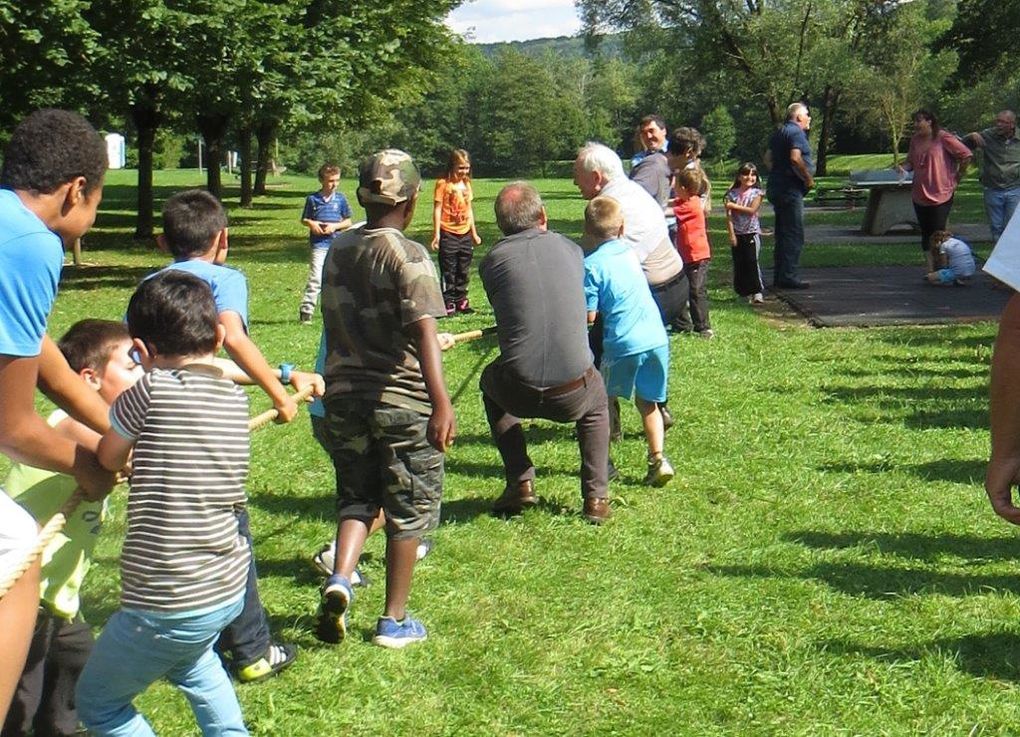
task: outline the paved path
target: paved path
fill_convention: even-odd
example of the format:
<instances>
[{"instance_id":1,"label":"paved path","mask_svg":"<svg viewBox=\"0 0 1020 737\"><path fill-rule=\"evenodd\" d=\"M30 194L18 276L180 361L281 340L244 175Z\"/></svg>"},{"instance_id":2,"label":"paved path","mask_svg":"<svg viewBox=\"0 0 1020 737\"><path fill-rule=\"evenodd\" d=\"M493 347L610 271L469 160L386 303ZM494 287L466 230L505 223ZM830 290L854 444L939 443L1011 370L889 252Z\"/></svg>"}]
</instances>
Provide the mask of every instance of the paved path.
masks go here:
<instances>
[{"instance_id":1,"label":"paved path","mask_svg":"<svg viewBox=\"0 0 1020 737\"><path fill-rule=\"evenodd\" d=\"M814 243L821 244L852 243L873 244L911 243L919 249L920 237L919 233L908 228L897 228L885 235L877 236L862 234L858 226L819 224L815 225L808 222L805 226L805 243L810 244ZM950 223L950 229L953 233L962 237L973 245L983 245L990 244L991 238L986 224Z\"/></svg>"},{"instance_id":2,"label":"paved path","mask_svg":"<svg viewBox=\"0 0 1020 737\"><path fill-rule=\"evenodd\" d=\"M877 266L800 269L801 277L812 284L808 290L772 290L773 293L818 327L837 327L912 324L937 324L997 320L1012 292L999 288L993 288L994 281L982 271L977 274L967 287L947 287L929 286L922 279L922 269L917 266Z\"/></svg>"}]
</instances>

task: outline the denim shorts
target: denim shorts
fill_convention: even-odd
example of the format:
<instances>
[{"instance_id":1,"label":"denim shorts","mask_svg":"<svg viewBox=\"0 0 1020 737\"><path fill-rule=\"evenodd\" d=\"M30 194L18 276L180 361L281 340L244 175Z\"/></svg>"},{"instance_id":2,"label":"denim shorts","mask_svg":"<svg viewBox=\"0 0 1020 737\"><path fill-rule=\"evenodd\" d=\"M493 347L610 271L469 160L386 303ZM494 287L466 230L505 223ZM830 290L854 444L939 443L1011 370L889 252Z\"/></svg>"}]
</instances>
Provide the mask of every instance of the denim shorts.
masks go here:
<instances>
[{"instance_id":1,"label":"denim shorts","mask_svg":"<svg viewBox=\"0 0 1020 737\"><path fill-rule=\"evenodd\" d=\"M327 410L325 447L330 448L336 474L338 518L342 519L359 519L368 522L384 509L387 522L387 534L397 540L419 537L438 528L444 473L444 455L427 444L426 435L429 416L413 410L361 399L348 399Z\"/></svg>"},{"instance_id":2,"label":"denim shorts","mask_svg":"<svg viewBox=\"0 0 1020 737\"><path fill-rule=\"evenodd\" d=\"M607 393L610 397L616 397L628 399L634 394L640 399L651 402L662 402L666 401L669 354L667 344L641 353L615 358L603 357L601 371L605 381Z\"/></svg>"}]
</instances>

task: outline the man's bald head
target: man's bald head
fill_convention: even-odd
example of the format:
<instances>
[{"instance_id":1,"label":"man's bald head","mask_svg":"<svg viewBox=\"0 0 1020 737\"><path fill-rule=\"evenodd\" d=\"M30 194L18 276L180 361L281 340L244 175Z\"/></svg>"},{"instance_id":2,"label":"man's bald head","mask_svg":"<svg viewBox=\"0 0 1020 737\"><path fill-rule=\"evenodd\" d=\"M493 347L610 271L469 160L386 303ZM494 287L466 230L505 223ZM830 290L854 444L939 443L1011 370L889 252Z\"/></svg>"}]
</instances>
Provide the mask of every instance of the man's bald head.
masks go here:
<instances>
[{"instance_id":1,"label":"man's bald head","mask_svg":"<svg viewBox=\"0 0 1020 737\"><path fill-rule=\"evenodd\" d=\"M501 232L507 236L533 228L546 228L546 213L540 196L535 187L525 181L517 181L504 186L497 196L494 205L496 221Z\"/></svg>"}]
</instances>

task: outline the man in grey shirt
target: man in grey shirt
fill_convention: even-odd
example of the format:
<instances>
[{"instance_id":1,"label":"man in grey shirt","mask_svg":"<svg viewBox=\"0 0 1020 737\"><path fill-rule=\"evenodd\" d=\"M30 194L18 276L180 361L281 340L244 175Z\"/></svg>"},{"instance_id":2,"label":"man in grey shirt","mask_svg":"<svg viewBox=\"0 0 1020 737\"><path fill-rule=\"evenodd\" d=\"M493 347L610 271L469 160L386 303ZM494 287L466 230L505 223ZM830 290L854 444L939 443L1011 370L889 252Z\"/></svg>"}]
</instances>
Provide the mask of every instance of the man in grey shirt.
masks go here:
<instances>
[{"instance_id":1,"label":"man in grey shirt","mask_svg":"<svg viewBox=\"0 0 1020 737\"><path fill-rule=\"evenodd\" d=\"M542 418L560 422L575 422L582 459L581 490L584 501L583 516L595 525L608 519L608 460L609 428L607 398L602 378L594 367L588 346L586 304L583 289L583 252L571 240L548 230L546 213L538 192L526 182L513 182L502 189L494 202L497 223L504 236L480 263L480 276L496 317L500 356L483 370L480 383L487 418L504 465L507 486L493 508L498 515L514 515L537 502L533 487L535 468L528 454L520 418Z\"/></svg>"},{"instance_id":2,"label":"man in grey shirt","mask_svg":"<svg viewBox=\"0 0 1020 737\"><path fill-rule=\"evenodd\" d=\"M1016 114L1010 110L1002 110L996 116L994 126L965 136L964 142L973 148L981 148L983 154L980 181L984 189L984 202L993 240L997 241L1011 218L1020 200L1020 141L1016 134Z\"/></svg>"}]
</instances>

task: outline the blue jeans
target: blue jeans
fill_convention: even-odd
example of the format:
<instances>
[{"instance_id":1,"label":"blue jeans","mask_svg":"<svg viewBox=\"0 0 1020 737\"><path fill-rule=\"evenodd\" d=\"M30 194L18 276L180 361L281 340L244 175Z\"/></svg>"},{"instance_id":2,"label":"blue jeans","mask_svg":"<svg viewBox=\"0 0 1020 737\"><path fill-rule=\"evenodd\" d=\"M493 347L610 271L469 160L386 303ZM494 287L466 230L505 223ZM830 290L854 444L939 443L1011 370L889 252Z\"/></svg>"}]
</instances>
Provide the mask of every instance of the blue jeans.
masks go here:
<instances>
[{"instance_id":1,"label":"blue jeans","mask_svg":"<svg viewBox=\"0 0 1020 737\"><path fill-rule=\"evenodd\" d=\"M265 656L272 642L266 614L260 598L257 583L257 573L254 555L254 545L250 530L250 519L246 506L237 512L238 528L239 534L247 540L249 548L252 552L246 583L243 608L239 616L224 629L215 646L216 651L229 657L231 666L236 670L252 664Z\"/></svg>"},{"instance_id":2,"label":"blue jeans","mask_svg":"<svg viewBox=\"0 0 1020 737\"><path fill-rule=\"evenodd\" d=\"M775 238L773 282L777 285L786 285L798 281L799 262L804 243L804 233L803 220L804 210L802 193L793 191L770 194L769 199L773 206L775 215Z\"/></svg>"},{"instance_id":3,"label":"blue jeans","mask_svg":"<svg viewBox=\"0 0 1020 737\"><path fill-rule=\"evenodd\" d=\"M232 602L207 611L171 616L146 611L122 609L111 616L99 638L80 678L77 689L77 706L81 721L94 735L124 737L155 737L152 728L133 706L133 699L158 679L165 678L184 692L193 709L204 737L248 735L232 684L212 646L220 631L241 613L242 598Z\"/></svg>"},{"instance_id":4,"label":"blue jeans","mask_svg":"<svg viewBox=\"0 0 1020 737\"><path fill-rule=\"evenodd\" d=\"M997 241L1011 218L1020 200L1020 187L1009 189L1002 189L984 188L984 203L993 240Z\"/></svg>"}]
</instances>

